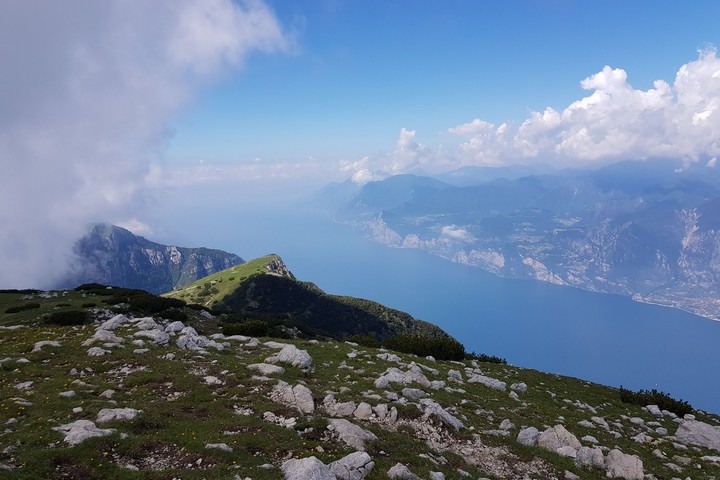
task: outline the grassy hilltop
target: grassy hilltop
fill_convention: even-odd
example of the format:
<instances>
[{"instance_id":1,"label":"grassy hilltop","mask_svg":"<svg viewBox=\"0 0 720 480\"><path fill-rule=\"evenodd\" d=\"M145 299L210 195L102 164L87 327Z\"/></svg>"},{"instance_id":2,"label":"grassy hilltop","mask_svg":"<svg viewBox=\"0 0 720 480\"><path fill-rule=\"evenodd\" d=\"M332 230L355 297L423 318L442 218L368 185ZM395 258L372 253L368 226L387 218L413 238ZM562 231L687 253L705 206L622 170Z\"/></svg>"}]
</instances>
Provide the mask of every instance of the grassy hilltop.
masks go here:
<instances>
[{"instance_id":1,"label":"grassy hilltop","mask_svg":"<svg viewBox=\"0 0 720 480\"><path fill-rule=\"evenodd\" d=\"M643 406L623 402L619 390L576 379L506 365L472 360L442 361L323 338L258 338L221 335L222 322L205 311L186 307L174 300L92 285L77 291L0 293L0 423L0 478L23 479L275 479L284 477L281 469L299 465L290 460L315 457L321 469L352 454L366 459L358 478L381 479L399 462L420 478L567 478L606 479L612 451L642 461L642 473L658 479L720 477L720 450L696 444L681 435L682 425L702 424L717 430L719 417L695 411L696 421L681 421L668 411L656 416ZM520 444L517 437L530 426L542 432L560 424L586 449L597 448L607 465L585 466L547 446ZM62 430L92 423L96 436L72 445ZM581 448L569 447L580 458Z\"/></svg>"}]
</instances>

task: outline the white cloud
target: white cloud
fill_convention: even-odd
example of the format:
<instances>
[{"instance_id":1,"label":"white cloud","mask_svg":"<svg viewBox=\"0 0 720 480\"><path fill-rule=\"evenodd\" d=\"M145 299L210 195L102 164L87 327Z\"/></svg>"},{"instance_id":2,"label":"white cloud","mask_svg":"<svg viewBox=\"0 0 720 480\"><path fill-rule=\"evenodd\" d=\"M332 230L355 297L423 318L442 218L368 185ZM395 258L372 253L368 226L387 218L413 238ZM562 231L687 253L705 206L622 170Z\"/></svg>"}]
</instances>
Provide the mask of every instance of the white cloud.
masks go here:
<instances>
[{"instance_id":1,"label":"white cloud","mask_svg":"<svg viewBox=\"0 0 720 480\"><path fill-rule=\"evenodd\" d=\"M474 237L465 229L454 225L448 225L441 228L441 234L452 239L466 242L470 242L474 241Z\"/></svg>"},{"instance_id":2,"label":"white cloud","mask_svg":"<svg viewBox=\"0 0 720 480\"><path fill-rule=\"evenodd\" d=\"M169 138L166 121L184 107L198 89L242 65L245 56L254 51L268 52L288 49L288 42L272 12L261 1L205 0L157 0L146 2L75 0L62 2L47 1L5 3L0 20L0 59L4 68L0 80L0 157L3 187L0 192L0 287L44 287L64 269L72 244L90 221L132 217L147 198L149 188L162 184L159 162L163 145Z\"/></svg>"},{"instance_id":3,"label":"white cloud","mask_svg":"<svg viewBox=\"0 0 720 480\"><path fill-rule=\"evenodd\" d=\"M720 62L714 49L708 49L699 53L698 59L682 66L678 71L673 86L662 80L655 81L652 88L644 91L632 87L624 70L607 66L601 71L583 80L580 85L593 93L574 102L560 112L548 107L542 113L534 112L515 130L504 124L497 126L479 119L449 129L449 132L466 138L460 147L460 164L494 165L540 161L560 165L601 164L624 159L645 159L655 157L675 157L691 161L712 157L720 154Z\"/></svg>"}]
</instances>

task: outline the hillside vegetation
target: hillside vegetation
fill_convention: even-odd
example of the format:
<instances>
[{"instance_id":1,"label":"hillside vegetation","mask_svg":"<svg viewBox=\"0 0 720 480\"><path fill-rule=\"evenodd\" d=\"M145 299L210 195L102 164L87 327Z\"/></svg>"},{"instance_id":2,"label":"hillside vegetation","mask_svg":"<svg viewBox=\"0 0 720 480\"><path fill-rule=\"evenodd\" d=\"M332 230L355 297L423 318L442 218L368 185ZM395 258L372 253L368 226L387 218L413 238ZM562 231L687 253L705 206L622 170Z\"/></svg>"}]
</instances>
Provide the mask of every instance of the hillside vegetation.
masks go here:
<instances>
[{"instance_id":1,"label":"hillside vegetation","mask_svg":"<svg viewBox=\"0 0 720 480\"><path fill-rule=\"evenodd\" d=\"M674 478L712 479L720 475L720 417L697 411L683 419L669 411L622 402L620 390L562 376L477 360L443 361L332 340L258 338L222 335L220 321L209 313L135 291L90 285L76 291L0 293L0 412L4 430L0 435L0 477L16 480L46 479L297 479L326 478L383 479L409 471L405 478L582 479L623 478L669 479ZM78 318L72 325L56 325L51 318L60 311L66 319Z\"/></svg>"},{"instance_id":2,"label":"hillside vegetation","mask_svg":"<svg viewBox=\"0 0 720 480\"><path fill-rule=\"evenodd\" d=\"M442 329L430 323L414 319L411 315L368 300L345 296L329 295L312 283L297 280L278 255L269 255L209 276L182 289L164 294L169 298L180 299L188 303L199 304L213 311L237 314L235 321L241 322L249 316L283 317L301 326L309 327L315 332L337 338L361 334L370 334L380 339L399 334L406 334L430 337L449 337Z\"/></svg>"}]
</instances>

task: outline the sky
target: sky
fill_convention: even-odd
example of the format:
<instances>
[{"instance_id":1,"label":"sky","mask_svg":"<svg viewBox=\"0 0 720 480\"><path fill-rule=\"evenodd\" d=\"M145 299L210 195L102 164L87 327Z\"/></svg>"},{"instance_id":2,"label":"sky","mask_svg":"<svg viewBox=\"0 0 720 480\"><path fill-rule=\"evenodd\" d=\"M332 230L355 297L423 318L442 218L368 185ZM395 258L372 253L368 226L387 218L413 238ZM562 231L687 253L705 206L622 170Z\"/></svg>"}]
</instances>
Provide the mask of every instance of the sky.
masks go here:
<instances>
[{"instance_id":1,"label":"sky","mask_svg":"<svg viewBox=\"0 0 720 480\"><path fill-rule=\"evenodd\" d=\"M720 1L628 1L587 2L563 0L510 1L214 0L67 0L5 0L0 23L0 288L39 287L69 267L72 245L92 221L107 221L130 226L140 234L152 231L144 220L165 196L213 189L216 184L235 185L250 192L272 187L285 193L350 178L359 184L403 172L437 173L471 165L486 166L541 163L556 166L598 166L625 159L677 158L714 167L720 152L720 61L715 48L720 44Z\"/></svg>"}]
</instances>

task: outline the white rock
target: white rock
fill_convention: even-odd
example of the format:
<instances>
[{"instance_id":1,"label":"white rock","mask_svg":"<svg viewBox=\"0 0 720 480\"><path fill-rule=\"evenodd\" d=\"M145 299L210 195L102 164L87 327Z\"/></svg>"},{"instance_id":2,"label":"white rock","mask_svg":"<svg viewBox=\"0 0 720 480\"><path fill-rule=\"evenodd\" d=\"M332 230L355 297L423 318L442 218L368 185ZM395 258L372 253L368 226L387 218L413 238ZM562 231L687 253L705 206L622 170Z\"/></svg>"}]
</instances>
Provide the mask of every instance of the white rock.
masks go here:
<instances>
[{"instance_id":1,"label":"white rock","mask_svg":"<svg viewBox=\"0 0 720 480\"><path fill-rule=\"evenodd\" d=\"M247 368L251 370L257 371L263 375L268 375L283 374L286 370L282 367L266 363L257 363L253 364L247 365Z\"/></svg>"},{"instance_id":2,"label":"white rock","mask_svg":"<svg viewBox=\"0 0 720 480\"><path fill-rule=\"evenodd\" d=\"M711 425L697 420L682 420L674 436L681 442L696 445L703 447L720 451L720 427Z\"/></svg>"},{"instance_id":3,"label":"white rock","mask_svg":"<svg viewBox=\"0 0 720 480\"><path fill-rule=\"evenodd\" d=\"M115 391L111 389L108 389L104 391L99 395L100 397L110 399L115 393Z\"/></svg>"},{"instance_id":4,"label":"white rock","mask_svg":"<svg viewBox=\"0 0 720 480\"><path fill-rule=\"evenodd\" d=\"M605 459L605 466L608 477L617 478L622 478L626 480L643 480L644 476L643 463L637 456L626 454L616 449L610 451Z\"/></svg>"},{"instance_id":5,"label":"white rock","mask_svg":"<svg viewBox=\"0 0 720 480\"><path fill-rule=\"evenodd\" d=\"M138 414L143 411L131 408L112 408L110 409L103 409L98 413L96 421L98 423L104 423L112 421L126 421L135 419Z\"/></svg>"},{"instance_id":6,"label":"white rock","mask_svg":"<svg viewBox=\"0 0 720 480\"><path fill-rule=\"evenodd\" d=\"M174 321L166 326L164 330L165 333L176 333L182 331L185 327L185 325L180 321Z\"/></svg>"},{"instance_id":7,"label":"white rock","mask_svg":"<svg viewBox=\"0 0 720 480\"><path fill-rule=\"evenodd\" d=\"M289 344L284 346L281 351L265 360L268 363L275 363L280 362L301 368L306 368L312 365L312 358L306 350L301 350L293 345Z\"/></svg>"},{"instance_id":8,"label":"white rock","mask_svg":"<svg viewBox=\"0 0 720 480\"><path fill-rule=\"evenodd\" d=\"M212 376L204 376L203 379L206 385L212 386L216 386L221 385L224 383L218 377Z\"/></svg>"},{"instance_id":9,"label":"white rock","mask_svg":"<svg viewBox=\"0 0 720 480\"><path fill-rule=\"evenodd\" d=\"M575 460L576 464L581 467L596 468L604 468L604 458L602 450L597 447L582 447L577 450Z\"/></svg>"},{"instance_id":10,"label":"white rock","mask_svg":"<svg viewBox=\"0 0 720 480\"><path fill-rule=\"evenodd\" d=\"M518 434L516 441L521 444L527 446L537 446L539 438L541 434L536 427L528 427L521 430Z\"/></svg>"},{"instance_id":11,"label":"white rock","mask_svg":"<svg viewBox=\"0 0 720 480\"><path fill-rule=\"evenodd\" d=\"M503 419L499 426L500 431L501 430L511 430L515 428L515 425L508 419Z\"/></svg>"},{"instance_id":12,"label":"white rock","mask_svg":"<svg viewBox=\"0 0 720 480\"><path fill-rule=\"evenodd\" d=\"M345 480L361 480L371 472L374 466L374 463L366 452L354 452L330 464L329 469L338 479Z\"/></svg>"},{"instance_id":13,"label":"white rock","mask_svg":"<svg viewBox=\"0 0 720 480\"><path fill-rule=\"evenodd\" d=\"M344 419L331 419L327 428L332 431L347 445L360 451L364 451L365 447L364 442L378 439L373 433L358 426Z\"/></svg>"},{"instance_id":14,"label":"white rock","mask_svg":"<svg viewBox=\"0 0 720 480\"><path fill-rule=\"evenodd\" d=\"M299 459L291 459L284 462L282 466L282 470L285 480L336 480L337 477L331 472L329 467L324 464L315 456Z\"/></svg>"},{"instance_id":15,"label":"white rock","mask_svg":"<svg viewBox=\"0 0 720 480\"><path fill-rule=\"evenodd\" d=\"M35 343L32 352L37 352L41 351L43 347L47 346L56 347L61 347L60 343L56 341L40 341Z\"/></svg>"},{"instance_id":16,"label":"white rock","mask_svg":"<svg viewBox=\"0 0 720 480\"><path fill-rule=\"evenodd\" d=\"M456 430L459 430L464 427L462 422L444 409L436 402L430 399L421 399L420 404L424 410L424 418L428 418L431 416L436 416L444 423L450 426Z\"/></svg>"},{"instance_id":17,"label":"white rock","mask_svg":"<svg viewBox=\"0 0 720 480\"><path fill-rule=\"evenodd\" d=\"M313 395L309 388L301 384L296 385L292 387L284 381L280 380L270 393L270 398L275 402L280 403L298 410L302 413L310 414L314 412L315 408Z\"/></svg>"},{"instance_id":18,"label":"white rock","mask_svg":"<svg viewBox=\"0 0 720 480\"><path fill-rule=\"evenodd\" d=\"M128 318L124 314L119 314L101 324L99 328L105 330L114 330L123 325L129 322Z\"/></svg>"},{"instance_id":19,"label":"white rock","mask_svg":"<svg viewBox=\"0 0 720 480\"><path fill-rule=\"evenodd\" d=\"M466 381L469 383L478 383L492 389L501 391L505 391L507 384L504 382L494 378L485 376L483 375L475 374Z\"/></svg>"},{"instance_id":20,"label":"white rock","mask_svg":"<svg viewBox=\"0 0 720 480\"><path fill-rule=\"evenodd\" d=\"M559 424L542 432L538 438L538 446L551 451L557 451L559 448L567 446L571 447L576 450L582 446L579 440L562 425Z\"/></svg>"},{"instance_id":21,"label":"white rock","mask_svg":"<svg viewBox=\"0 0 720 480\"><path fill-rule=\"evenodd\" d=\"M373 412L371 405L365 402L361 402L353 412L353 416L357 418L362 420L366 420L371 417Z\"/></svg>"},{"instance_id":22,"label":"white rock","mask_svg":"<svg viewBox=\"0 0 720 480\"><path fill-rule=\"evenodd\" d=\"M398 462L396 465L390 468L387 472L387 477L391 479L406 480L420 480L420 477L411 472L408 467Z\"/></svg>"},{"instance_id":23,"label":"white rock","mask_svg":"<svg viewBox=\"0 0 720 480\"><path fill-rule=\"evenodd\" d=\"M565 457L576 458L577 452L577 450L570 446L564 446L557 449L556 452L558 454Z\"/></svg>"},{"instance_id":24,"label":"white rock","mask_svg":"<svg viewBox=\"0 0 720 480\"><path fill-rule=\"evenodd\" d=\"M106 436L115 432L115 429L98 429L93 421L85 420L76 420L74 422L56 427L52 429L61 432L65 435L64 441L70 445L76 445L84 441L89 438Z\"/></svg>"},{"instance_id":25,"label":"white rock","mask_svg":"<svg viewBox=\"0 0 720 480\"><path fill-rule=\"evenodd\" d=\"M142 330L138 331L133 335L136 337L140 337L147 338L157 345L167 345L170 339L169 335L161 330L155 329L151 329L149 330Z\"/></svg>"},{"instance_id":26,"label":"white rock","mask_svg":"<svg viewBox=\"0 0 720 480\"><path fill-rule=\"evenodd\" d=\"M657 405L648 405L644 408L651 414L655 416L662 417L663 415L662 411L660 409Z\"/></svg>"},{"instance_id":27,"label":"white rock","mask_svg":"<svg viewBox=\"0 0 720 480\"><path fill-rule=\"evenodd\" d=\"M153 318L149 317L141 317L143 318L134 319L133 321L135 324L135 328L139 330L162 330L162 326L157 323Z\"/></svg>"},{"instance_id":28,"label":"white rock","mask_svg":"<svg viewBox=\"0 0 720 480\"><path fill-rule=\"evenodd\" d=\"M402 360L401 359L400 357L394 354L388 353L381 353L376 355L376 358L387 361L392 362L398 363Z\"/></svg>"},{"instance_id":29,"label":"white rock","mask_svg":"<svg viewBox=\"0 0 720 480\"><path fill-rule=\"evenodd\" d=\"M112 353L110 350L107 350L100 347L92 347L87 351L87 355L92 357L101 356Z\"/></svg>"},{"instance_id":30,"label":"white rock","mask_svg":"<svg viewBox=\"0 0 720 480\"><path fill-rule=\"evenodd\" d=\"M221 450L227 452L233 452L233 448L229 446L225 443L210 443L205 445L206 450L207 449L214 449Z\"/></svg>"},{"instance_id":31,"label":"white rock","mask_svg":"<svg viewBox=\"0 0 720 480\"><path fill-rule=\"evenodd\" d=\"M68 391L64 391L59 393L59 396L62 398L71 398L75 396L76 394L74 390L70 390Z\"/></svg>"},{"instance_id":32,"label":"white rock","mask_svg":"<svg viewBox=\"0 0 720 480\"><path fill-rule=\"evenodd\" d=\"M418 400L424 398L428 396L426 392L420 389L414 388L404 388L402 391L402 396L410 400Z\"/></svg>"},{"instance_id":33,"label":"white rock","mask_svg":"<svg viewBox=\"0 0 720 480\"><path fill-rule=\"evenodd\" d=\"M523 382L519 382L521 383L515 383L510 386L510 389L514 391L522 393L526 393L527 391L527 385Z\"/></svg>"}]
</instances>

